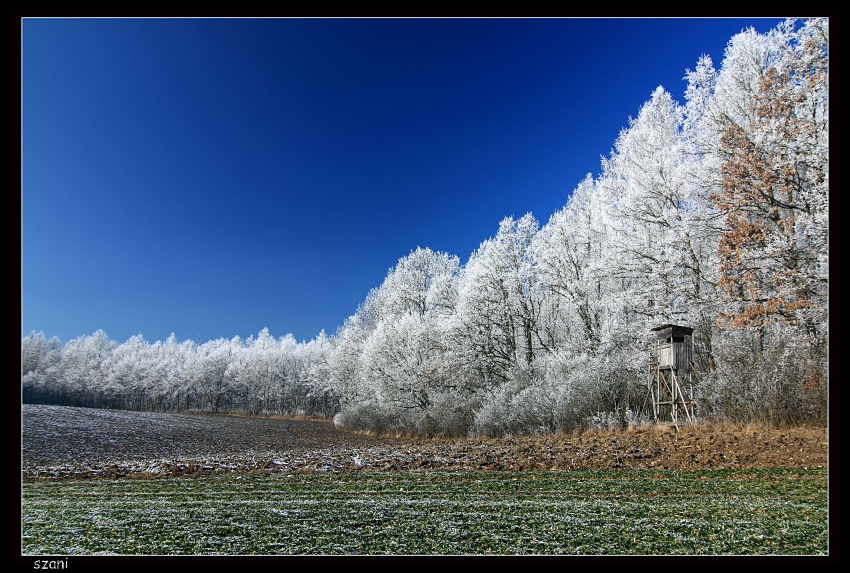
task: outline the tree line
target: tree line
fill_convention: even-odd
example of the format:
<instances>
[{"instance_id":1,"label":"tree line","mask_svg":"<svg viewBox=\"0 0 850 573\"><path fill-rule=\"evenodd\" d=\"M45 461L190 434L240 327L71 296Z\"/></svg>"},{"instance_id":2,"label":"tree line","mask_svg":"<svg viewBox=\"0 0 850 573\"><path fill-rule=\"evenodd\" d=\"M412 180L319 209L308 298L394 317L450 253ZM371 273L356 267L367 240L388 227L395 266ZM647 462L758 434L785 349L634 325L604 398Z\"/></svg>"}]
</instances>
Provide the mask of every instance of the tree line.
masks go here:
<instances>
[{"instance_id":1,"label":"tree line","mask_svg":"<svg viewBox=\"0 0 850 573\"><path fill-rule=\"evenodd\" d=\"M652 327L676 323L694 328L697 418L704 420L785 424L826 419L828 385L828 20L800 21L788 20L764 35L748 29L730 39L719 70L707 55L688 71L684 105L659 86L619 135L597 178L588 175L573 191L566 205L542 224L531 215L505 218L463 265L457 256L420 247L401 258L334 335L299 343L289 335L275 340L267 329L246 340L146 342L140 335L118 345L101 331L62 344L35 331L22 340L22 401L133 409L232 411L330 416L347 428L428 435L501 435L570 431L595 426L622 426L647 420L648 353L653 343Z\"/></svg>"}]
</instances>

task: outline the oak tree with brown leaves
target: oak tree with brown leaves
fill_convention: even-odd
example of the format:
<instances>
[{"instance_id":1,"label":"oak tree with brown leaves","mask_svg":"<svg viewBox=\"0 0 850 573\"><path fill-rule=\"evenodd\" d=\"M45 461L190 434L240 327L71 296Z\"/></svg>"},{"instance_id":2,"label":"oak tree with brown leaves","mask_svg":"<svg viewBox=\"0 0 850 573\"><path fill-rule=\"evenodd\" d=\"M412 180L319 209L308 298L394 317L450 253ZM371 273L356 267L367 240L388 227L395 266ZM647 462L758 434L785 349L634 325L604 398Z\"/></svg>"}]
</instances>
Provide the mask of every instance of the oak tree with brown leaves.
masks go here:
<instances>
[{"instance_id":1,"label":"oak tree with brown leaves","mask_svg":"<svg viewBox=\"0 0 850 573\"><path fill-rule=\"evenodd\" d=\"M826 285L825 256L827 245L826 219L828 170L827 128L828 124L828 35L825 24L808 23L800 33L778 37L788 38L775 65L763 71L749 106L748 120L743 124L730 120L720 139L726 161L721 169L722 189L710 196L725 218L725 229L719 241L721 289L728 301L735 303L735 308L723 315L730 327L763 327L775 319L811 330L819 323L814 315L823 311Z\"/></svg>"}]
</instances>

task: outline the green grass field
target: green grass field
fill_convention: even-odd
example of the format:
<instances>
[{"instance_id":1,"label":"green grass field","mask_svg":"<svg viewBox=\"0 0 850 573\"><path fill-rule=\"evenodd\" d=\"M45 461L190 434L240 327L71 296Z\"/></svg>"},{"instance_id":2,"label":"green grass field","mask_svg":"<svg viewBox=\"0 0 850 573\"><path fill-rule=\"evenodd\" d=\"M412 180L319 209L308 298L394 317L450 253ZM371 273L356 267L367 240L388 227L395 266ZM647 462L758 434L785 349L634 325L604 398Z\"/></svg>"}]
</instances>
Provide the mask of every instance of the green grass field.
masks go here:
<instances>
[{"instance_id":1,"label":"green grass field","mask_svg":"<svg viewBox=\"0 0 850 573\"><path fill-rule=\"evenodd\" d=\"M829 550L827 469L769 469L686 472L646 471L598 471L494 473L367 473L180 479L22 482L22 555L638 555L827 555Z\"/></svg>"}]
</instances>

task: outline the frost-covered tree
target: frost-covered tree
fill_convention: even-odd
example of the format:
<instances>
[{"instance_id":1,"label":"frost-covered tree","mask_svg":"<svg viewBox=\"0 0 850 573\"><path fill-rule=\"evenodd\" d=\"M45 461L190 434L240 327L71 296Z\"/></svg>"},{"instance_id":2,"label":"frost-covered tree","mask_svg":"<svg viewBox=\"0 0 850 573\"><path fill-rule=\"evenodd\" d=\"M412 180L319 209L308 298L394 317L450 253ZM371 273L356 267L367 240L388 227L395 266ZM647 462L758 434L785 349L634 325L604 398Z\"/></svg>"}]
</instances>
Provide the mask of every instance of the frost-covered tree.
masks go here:
<instances>
[{"instance_id":1,"label":"frost-covered tree","mask_svg":"<svg viewBox=\"0 0 850 573\"><path fill-rule=\"evenodd\" d=\"M22 339L21 348L21 373L22 377L31 372L42 369L41 364L47 353L46 349L47 345L43 332L38 332L32 331L30 334Z\"/></svg>"},{"instance_id":2,"label":"frost-covered tree","mask_svg":"<svg viewBox=\"0 0 850 573\"><path fill-rule=\"evenodd\" d=\"M142 335L138 334L115 347L107 363L108 376L103 391L109 407L136 410L144 410L145 400L145 394L149 387L149 375L150 363L147 348L147 343Z\"/></svg>"},{"instance_id":3,"label":"frost-covered tree","mask_svg":"<svg viewBox=\"0 0 850 573\"><path fill-rule=\"evenodd\" d=\"M61 342L56 336L47 341L43 332L37 332L33 331L22 339L21 348L21 374L24 376L31 372L45 372L61 358L60 352L62 347Z\"/></svg>"},{"instance_id":4,"label":"frost-covered tree","mask_svg":"<svg viewBox=\"0 0 850 573\"><path fill-rule=\"evenodd\" d=\"M199 345L197 351L197 359L194 361L192 375L193 384L197 389L206 408L215 413L226 409L234 347L242 344L240 339L229 340L222 337Z\"/></svg>"},{"instance_id":5,"label":"frost-covered tree","mask_svg":"<svg viewBox=\"0 0 850 573\"><path fill-rule=\"evenodd\" d=\"M547 291L538 267L537 252L534 247L539 228L537 220L529 213L517 220L510 217L503 219L495 236L485 241L472 255L461 273L457 310L449 330L456 349L458 372L462 374L463 386L469 399L467 403L478 411L497 412L515 395L541 382L540 364L555 341L556 334L543 319ZM472 431L480 431L490 426L478 419Z\"/></svg>"},{"instance_id":6,"label":"frost-covered tree","mask_svg":"<svg viewBox=\"0 0 850 573\"><path fill-rule=\"evenodd\" d=\"M144 409L150 409L166 411L184 410L193 408L190 373L192 360L196 346L193 341L179 342L173 332L165 341L158 341L147 345L143 353L148 355L150 364L149 371L150 385L149 389L148 404ZM125 345L120 345L113 354L114 355Z\"/></svg>"},{"instance_id":7,"label":"frost-covered tree","mask_svg":"<svg viewBox=\"0 0 850 573\"><path fill-rule=\"evenodd\" d=\"M536 266L532 254L531 245L539 225L530 213L517 220L510 217L503 219L495 236L483 242L470 258L462 272L457 307L457 341L466 347L464 351L474 359L479 380L478 385L485 388L491 388L507 380L512 370L521 368L528 372L533 366L535 354L542 345L539 317L543 294L536 272Z\"/></svg>"},{"instance_id":8,"label":"frost-covered tree","mask_svg":"<svg viewBox=\"0 0 850 573\"><path fill-rule=\"evenodd\" d=\"M343 410L374 401L374 394L368 386L362 375L360 367L360 357L366 340L374 327L369 325L369 321L363 316L366 308L365 304L361 304L355 313L346 319L345 323L338 329L332 340L332 348L329 353L328 358L329 374L328 383L341 398Z\"/></svg>"},{"instance_id":9,"label":"frost-covered tree","mask_svg":"<svg viewBox=\"0 0 850 573\"><path fill-rule=\"evenodd\" d=\"M459 257L425 248L418 247L406 256L401 258L395 267L391 269L381 286L375 293L377 299L378 311L381 319L405 316L411 314L419 316L450 313L454 307L456 296L454 280L459 268Z\"/></svg>"},{"instance_id":10,"label":"frost-covered tree","mask_svg":"<svg viewBox=\"0 0 850 573\"><path fill-rule=\"evenodd\" d=\"M401 431L413 431L441 401L440 396L457 383L452 349L446 339L444 326L456 307L459 259L455 256L418 247L398 262L390 271L380 287L371 292L355 317L348 321L334 350L335 362L349 372L346 383L350 388L354 379L360 382L355 386L360 398L339 419L340 424L361 425L356 415L366 404L373 409L380 403L383 414L370 416L371 423ZM356 357L348 354L354 349L358 350Z\"/></svg>"},{"instance_id":11,"label":"frost-covered tree","mask_svg":"<svg viewBox=\"0 0 850 573\"><path fill-rule=\"evenodd\" d=\"M238 380L245 408L251 413L270 413L278 410L278 401L283 383L283 372L282 353L278 342L270 333L268 328L264 328L255 338L249 338L234 364L234 378Z\"/></svg>"},{"instance_id":12,"label":"frost-covered tree","mask_svg":"<svg viewBox=\"0 0 850 573\"><path fill-rule=\"evenodd\" d=\"M718 373L711 381L715 388L727 388L727 395L746 396L783 395L788 406L779 407L775 400L752 399L751 404L771 404L772 416L798 416L795 396L806 388L806 402L816 399L825 404L828 310L828 20L814 19L799 24L791 19L765 35L749 29L730 39L719 71L714 70L708 57L701 59L696 70L689 73L687 137L692 153L700 158L697 180L718 213L717 275L721 292L715 299L724 320L718 324L717 353ZM736 409L715 391L704 399L715 415L724 416ZM771 367L778 361L787 364L787 356L797 356L797 366L785 368L789 377L800 371L793 385ZM797 350L780 358L779 348ZM758 377L763 372L774 372L770 377Z\"/></svg>"},{"instance_id":13,"label":"frost-covered tree","mask_svg":"<svg viewBox=\"0 0 850 573\"><path fill-rule=\"evenodd\" d=\"M69 405L84 406L97 406L104 387L107 374L105 366L117 345L115 341L110 340L103 330L99 330L91 335L81 337L71 340L64 346L60 365L58 382L60 395L65 395Z\"/></svg>"},{"instance_id":14,"label":"frost-covered tree","mask_svg":"<svg viewBox=\"0 0 850 573\"><path fill-rule=\"evenodd\" d=\"M721 168L722 189L711 196L725 217L726 227L720 240L721 286L726 297L733 304L726 316L732 326L763 326L770 320L780 320L800 325L813 333L825 329L826 288L828 173L828 28L826 20L811 20L795 33L792 20L763 38L764 66L753 70L752 92L748 93L743 116L726 120L720 140L724 162Z\"/></svg>"},{"instance_id":15,"label":"frost-covered tree","mask_svg":"<svg viewBox=\"0 0 850 573\"><path fill-rule=\"evenodd\" d=\"M316 338L300 346L302 377L306 384L313 389L314 403L310 413L328 417L335 415L341 409L341 396L334 388L331 382L332 373L331 360L333 348L333 340L322 330Z\"/></svg>"},{"instance_id":16,"label":"frost-covered tree","mask_svg":"<svg viewBox=\"0 0 850 573\"><path fill-rule=\"evenodd\" d=\"M662 88L658 88L627 129L620 134L611 157L603 162L602 181L613 191L610 203L614 248L609 269L627 290L628 297L624 311L628 319L625 326L643 334L655 325L663 323L694 323L693 315L703 303L702 294L706 282L697 233L700 229L694 220L696 191L688 176L685 148L681 134L682 110Z\"/></svg>"},{"instance_id":17,"label":"frost-covered tree","mask_svg":"<svg viewBox=\"0 0 850 573\"><path fill-rule=\"evenodd\" d=\"M604 253L608 246L608 213L592 179L589 175L572 193L566 206L555 213L536 235L533 246L534 256L537 260L539 276L545 289L541 328L544 340L543 345L550 353L567 351L572 354L595 354L603 350L603 341L606 337L607 313L605 298L607 287L603 274Z\"/></svg>"},{"instance_id":18,"label":"frost-covered tree","mask_svg":"<svg viewBox=\"0 0 850 573\"><path fill-rule=\"evenodd\" d=\"M22 402L46 402L50 403L54 402L53 394L57 388L56 373L62 358L62 347L61 342L56 336L46 341L43 332L32 332L22 339L21 354Z\"/></svg>"}]
</instances>

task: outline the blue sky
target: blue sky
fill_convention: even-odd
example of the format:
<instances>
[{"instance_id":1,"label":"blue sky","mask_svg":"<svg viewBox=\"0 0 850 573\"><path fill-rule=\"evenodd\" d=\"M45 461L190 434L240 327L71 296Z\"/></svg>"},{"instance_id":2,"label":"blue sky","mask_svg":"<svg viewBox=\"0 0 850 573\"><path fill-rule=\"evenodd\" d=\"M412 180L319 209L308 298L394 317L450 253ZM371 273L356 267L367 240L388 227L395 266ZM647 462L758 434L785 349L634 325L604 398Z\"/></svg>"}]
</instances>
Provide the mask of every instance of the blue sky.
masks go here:
<instances>
[{"instance_id":1,"label":"blue sky","mask_svg":"<svg viewBox=\"0 0 850 573\"><path fill-rule=\"evenodd\" d=\"M761 34L775 27L782 18L522 18L348 18L174 18L24 18L21 23L22 337L34 330L65 341L100 330L119 343L140 332L150 342L170 336L199 341L255 335L266 326L275 338L290 333L300 341L335 332L398 261L418 246L455 254L463 264L482 241L494 235L502 218L531 212L543 225L587 174L596 177L618 134L659 84L684 104L685 74L706 53L719 68L730 37L751 25Z\"/></svg>"}]
</instances>

